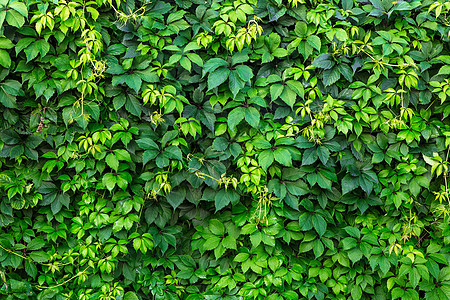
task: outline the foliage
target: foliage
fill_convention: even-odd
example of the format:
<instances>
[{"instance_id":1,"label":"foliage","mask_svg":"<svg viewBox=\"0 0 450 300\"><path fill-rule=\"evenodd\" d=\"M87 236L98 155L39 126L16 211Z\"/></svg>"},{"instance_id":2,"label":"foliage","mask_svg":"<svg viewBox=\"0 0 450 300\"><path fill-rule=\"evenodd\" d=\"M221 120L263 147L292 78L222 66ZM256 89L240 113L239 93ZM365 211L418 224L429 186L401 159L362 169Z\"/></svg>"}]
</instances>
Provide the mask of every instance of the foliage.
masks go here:
<instances>
[{"instance_id":1,"label":"foliage","mask_svg":"<svg viewBox=\"0 0 450 300\"><path fill-rule=\"evenodd\" d=\"M450 141L450 97L449 2L442 0L226 0L90 1L72 0L36 1L0 0L0 281L1 299L399 299L450 299L450 198L448 188Z\"/></svg>"}]
</instances>

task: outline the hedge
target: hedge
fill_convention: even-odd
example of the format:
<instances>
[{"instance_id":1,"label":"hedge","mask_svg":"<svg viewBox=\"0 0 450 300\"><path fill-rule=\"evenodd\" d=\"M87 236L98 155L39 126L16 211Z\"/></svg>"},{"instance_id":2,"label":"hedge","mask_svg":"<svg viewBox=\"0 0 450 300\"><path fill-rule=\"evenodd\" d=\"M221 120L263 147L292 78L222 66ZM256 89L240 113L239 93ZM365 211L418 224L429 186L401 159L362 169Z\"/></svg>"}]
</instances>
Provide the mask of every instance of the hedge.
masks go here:
<instances>
[{"instance_id":1,"label":"hedge","mask_svg":"<svg viewBox=\"0 0 450 300\"><path fill-rule=\"evenodd\" d=\"M115 0L0 0L0 293L2 299L115 299L119 300L154 299L450 299L450 201L448 181L450 142L450 2L443 0Z\"/></svg>"}]
</instances>

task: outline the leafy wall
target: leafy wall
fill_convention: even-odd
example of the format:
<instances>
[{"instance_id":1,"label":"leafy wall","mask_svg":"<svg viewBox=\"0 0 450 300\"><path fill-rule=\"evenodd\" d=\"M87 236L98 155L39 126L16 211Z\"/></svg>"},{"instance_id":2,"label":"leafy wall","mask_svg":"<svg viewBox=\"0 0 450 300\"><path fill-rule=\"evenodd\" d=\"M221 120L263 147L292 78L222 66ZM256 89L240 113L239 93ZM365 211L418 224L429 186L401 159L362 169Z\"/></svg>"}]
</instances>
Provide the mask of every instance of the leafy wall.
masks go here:
<instances>
[{"instance_id":1,"label":"leafy wall","mask_svg":"<svg viewBox=\"0 0 450 300\"><path fill-rule=\"evenodd\" d=\"M450 299L450 200L448 190L450 65L450 3L445 1L262 0L88 1L0 0L0 165L0 295L4 299Z\"/></svg>"}]
</instances>

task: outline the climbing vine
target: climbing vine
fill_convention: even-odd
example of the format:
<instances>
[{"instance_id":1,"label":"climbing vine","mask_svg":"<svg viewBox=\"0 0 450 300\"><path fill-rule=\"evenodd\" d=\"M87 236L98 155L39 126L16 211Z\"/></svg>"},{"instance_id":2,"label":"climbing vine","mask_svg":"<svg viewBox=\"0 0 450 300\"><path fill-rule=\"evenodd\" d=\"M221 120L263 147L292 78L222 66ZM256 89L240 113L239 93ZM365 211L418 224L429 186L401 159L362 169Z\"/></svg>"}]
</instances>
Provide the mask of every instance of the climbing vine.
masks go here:
<instances>
[{"instance_id":1,"label":"climbing vine","mask_svg":"<svg viewBox=\"0 0 450 300\"><path fill-rule=\"evenodd\" d=\"M213 0L93 1L75 0L33 1L1 0L0 5L0 251L0 294L2 299L191 299L450 299L450 198L449 194L450 96L449 2L442 0Z\"/></svg>"}]
</instances>

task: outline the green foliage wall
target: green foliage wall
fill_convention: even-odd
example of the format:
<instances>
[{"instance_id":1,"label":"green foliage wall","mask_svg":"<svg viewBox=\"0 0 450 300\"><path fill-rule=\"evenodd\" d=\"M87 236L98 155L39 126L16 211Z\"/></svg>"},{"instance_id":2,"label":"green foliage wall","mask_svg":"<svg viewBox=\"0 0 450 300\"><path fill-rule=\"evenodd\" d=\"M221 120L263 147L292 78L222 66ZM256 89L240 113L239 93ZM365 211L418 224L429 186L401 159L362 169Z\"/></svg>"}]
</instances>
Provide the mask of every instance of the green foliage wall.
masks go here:
<instances>
[{"instance_id":1,"label":"green foliage wall","mask_svg":"<svg viewBox=\"0 0 450 300\"><path fill-rule=\"evenodd\" d=\"M450 3L443 0L356 0L130 0L117 2L72 0L0 0L0 294L2 299L441 299L450 299L450 201L448 189L450 115Z\"/></svg>"}]
</instances>

